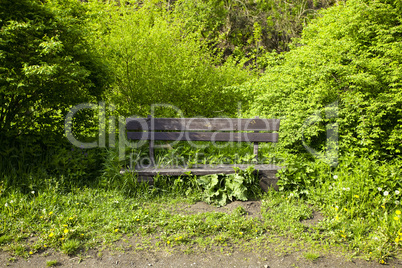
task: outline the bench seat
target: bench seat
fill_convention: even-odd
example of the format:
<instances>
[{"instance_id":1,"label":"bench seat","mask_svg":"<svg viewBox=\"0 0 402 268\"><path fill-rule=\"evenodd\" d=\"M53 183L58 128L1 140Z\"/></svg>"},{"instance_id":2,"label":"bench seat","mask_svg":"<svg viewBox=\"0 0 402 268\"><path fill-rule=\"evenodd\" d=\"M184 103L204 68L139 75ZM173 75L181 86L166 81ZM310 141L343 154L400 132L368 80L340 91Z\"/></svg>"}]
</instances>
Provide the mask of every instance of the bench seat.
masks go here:
<instances>
[{"instance_id":1,"label":"bench seat","mask_svg":"<svg viewBox=\"0 0 402 268\"><path fill-rule=\"evenodd\" d=\"M153 177L158 175L161 176L186 176L189 174L199 176L215 174L232 174L236 172L235 169L239 168L243 171L251 165L245 164L241 164L225 165L221 164L219 165L198 165L190 167L159 167L137 168L133 171L138 177L142 181L153 182ZM263 164L254 165L254 173L259 176L260 181L260 185L264 191L267 191L270 186L277 190L277 186L276 183L278 179L276 176L277 171L283 167L273 165Z\"/></svg>"}]
</instances>

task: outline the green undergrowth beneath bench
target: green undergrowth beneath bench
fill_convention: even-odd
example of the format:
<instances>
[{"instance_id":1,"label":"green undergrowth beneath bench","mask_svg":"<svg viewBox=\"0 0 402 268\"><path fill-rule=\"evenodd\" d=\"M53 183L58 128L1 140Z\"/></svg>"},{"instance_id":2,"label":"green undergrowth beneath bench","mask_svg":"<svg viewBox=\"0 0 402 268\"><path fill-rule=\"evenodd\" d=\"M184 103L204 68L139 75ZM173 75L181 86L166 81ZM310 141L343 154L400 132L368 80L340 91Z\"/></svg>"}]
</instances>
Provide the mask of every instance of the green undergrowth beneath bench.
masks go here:
<instances>
[{"instance_id":1,"label":"green undergrowth beneath bench","mask_svg":"<svg viewBox=\"0 0 402 268\"><path fill-rule=\"evenodd\" d=\"M251 199L260 198L262 192L257 175L253 174L255 164L259 163L268 164L276 163L277 160L273 156L275 147L270 144L262 145L260 149L259 161L256 161L250 144L231 143L226 142L219 144L222 148L210 147L208 142L193 142L191 147L188 142L178 143L175 147L164 148L155 150L156 165L164 167L173 167L203 165L236 164L246 164L250 166L244 170L236 169L236 174L217 174L202 176L195 176L191 174L187 174L188 176L179 177L159 176L154 177L154 185L151 186L154 193L167 192L166 187L171 191L178 192L182 191L185 196L193 195L197 195L200 200L219 206L223 206L232 201L237 200L245 201ZM104 172L99 182L103 189L115 189L123 192L128 195L133 195L138 188L137 177L130 172L120 172L123 170L134 170L137 165L149 165L148 151L139 149L137 150L127 150L126 155L128 159L124 162L119 161L119 153L115 150L109 150L104 167Z\"/></svg>"},{"instance_id":2,"label":"green undergrowth beneath bench","mask_svg":"<svg viewBox=\"0 0 402 268\"><path fill-rule=\"evenodd\" d=\"M155 145L163 147L155 149L155 161L157 166L187 166L189 167L198 165L219 164L275 164L284 160L275 158L276 148L276 144L264 143L259 144L259 154L257 162L253 153L253 146L249 143L225 142L216 142L213 144L210 142L191 142L191 144L187 142L177 142L172 146L173 143L155 141ZM138 165L145 166L150 164L149 157L148 146L144 145L138 149L127 149L126 154L127 161L124 163L132 168ZM112 154L117 152L110 151Z\"/></svg>"},{"instance_id":3,"label":"green undergrowth beneath bench","mask_svg":"<svg viewBox=\"0 0 402 268\"><path fill-rule=\"evenodd\" d=\"M219 206L225 206L228 202L236 200L246 201L261 195L261 189L258 183L258 177L253 174L254 168L251 166L244 170L237 169L236 174L215 174L197 177L196 181L202 190L202 200L209 204L213 204Z\"/></svg>"}]
</instances>

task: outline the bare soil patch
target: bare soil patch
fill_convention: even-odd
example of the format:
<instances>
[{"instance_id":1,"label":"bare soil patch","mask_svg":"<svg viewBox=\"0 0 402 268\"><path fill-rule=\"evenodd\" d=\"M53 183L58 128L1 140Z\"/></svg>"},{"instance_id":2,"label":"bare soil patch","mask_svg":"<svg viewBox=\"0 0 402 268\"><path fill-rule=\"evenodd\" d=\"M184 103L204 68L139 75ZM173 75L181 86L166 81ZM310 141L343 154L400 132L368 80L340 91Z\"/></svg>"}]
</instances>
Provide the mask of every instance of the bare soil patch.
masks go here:
<instances>
[{"instance_id":1,"label":"bare soil patch","mask_svg":"<svg viewBox=\"0 0 402 268\"><path fill-rule=\"evenodd\" d=\"M46 264L48 260L57 260L58 264L54 267L94 267L98 268L121 267L170 267L174 268L195 267L245 267L266 268L299 267L303 268L314 267L321 268L328 267L357 268L355 267L369 268L384 267L384 265L359 259L348 260L342 255L324 255L313 261L305 259L302 252L295 252L291 254L283 255L277 255L271 252L244 252L237 250L229 254L224 254L217 252L201 252L189 254L173 251L127 251L123 252L106 250L102 252L102 256L99 256L97 251L93 250L81 255L83 257L70 257L58 252L51 251L44 253L32 256L27 260L19 258L12 262L9 261L9 255L5 252L0 253L0 267L19 267L23 268L38 267L47 267ZM389 267L402 267L402 264L398 261L394 261L387 266Z\"/></svg>"},{"instance_id":2,"label":"bare soil patch","mask_svg":"<svg viewBox=\"0 0 402 268\"><path fill-rule=\"evenodd\" d=\"M208 204L204 202L198 202L192 205L181 206L175 211L182 214L195 214L200 213L213 212L232 213L237 207L242 206L245 210L247 216L256 217L261 217L261 201L244 201L246 202L239 201L235 201L230 203L223 207L217 207Z\"/></svg>"}]
</instances>

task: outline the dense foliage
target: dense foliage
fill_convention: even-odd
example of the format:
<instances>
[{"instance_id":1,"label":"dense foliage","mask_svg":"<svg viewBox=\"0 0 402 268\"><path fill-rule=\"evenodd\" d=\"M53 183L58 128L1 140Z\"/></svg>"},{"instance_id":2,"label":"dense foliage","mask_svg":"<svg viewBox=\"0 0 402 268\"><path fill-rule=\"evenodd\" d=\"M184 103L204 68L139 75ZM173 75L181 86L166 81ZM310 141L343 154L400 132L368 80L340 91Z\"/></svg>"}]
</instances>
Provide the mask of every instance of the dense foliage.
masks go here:
<instances>
[{"instance_id":1,"label":"dense foliage","mask_svg":"<svg viewBox=\"0 0 402 268\"><path fill-rule=\"evenodd\" d=\"M274 0L251 0L239 1L225 0L221 1L211 0L180 0L175 3L174 12L186 19L186 27L192 29L201 29L202 36L211 44L223 50L225 56L233 55L239 58L247 57L248 63L258 68L265 67L259 61L259 57L263 55L265 51L286 51L290 48L288 46L292 39L300 36L303 26L311 19L317 15L317 10L328 7L333 4L332 0L307 1L299 0L282 1Z\"/></svg>"},{"instance_id":2,"label":"dense foliage","mask_svg":"<svg viewBox=\"0 0 402 268\"><path fill-rule=\"evenodd\" d=\"M75 135L80 139L97 140L98 128L104 128L97 115L109 117L147 116L156 105L155 116L211 117L230 116L281 118L280 141L276 147L262 146L262 159L273 160L286 167L280 171L279 192L266 195L268 207L291 207L303 198L321 209L325 218L314 237L323 233L331 242L349 242L350 248L365 252L383 263L400 249L402 238L401 200L402 186L401 172L402 128L402 3L398 0L303 1L299 0L239 1L185 0L157 1L0 0L0 205L0 212L15 221L19 214L13 214L15 196L21 196L22 212L29 208L30 200L43 195L51 200L54 194L66 193L89 186L108 192L114 190L127 197L150 194L161 196L171 190L197 200L223 205L229 200L242 200L260 194L257 180L248 173L225 176L214 175L198 178L157 178L153 187L138 184L136 177L127 172L120 172L126 163L121 162L117 148L87 150L73 147L64 137L64 121L69 108L80 103L104 101L110 109L81 111L74 118ZM252 151L249 146L199 149L181 145L156 151L156 159L168 164L180 159L190 164L201 154L210 162L222 157L235 164L237 160L253 159L252 153L238 154ZM59 229L57 238L66 238L66 242L43 235L55 247L67 247L71 237ZM147 149L142 148L131 151L140 157L148 155ZM117 120L106 120L111 131L116 130ZM4 227L20 232L10 220ZM38 220L39 214L30 210L29 218ZM0 236L0 243L11 241L12 237ZM50 213L40 212L45 219L53 218ZM82 241L75 239L77 249Z\"/></svg>"},{"instance_id":3,"label":"dense foliage","mask_svg":"<svg viewBox=\"0 0 402 268\"><path fill-rule=\"evenodd\" d=\"M114 76L113 89L109 95L110 101L115 104L120 114L145 116L150 113L151 105L158 104L172 105L180 109L184 116L206 116L210 117L222 115L233 116L237 110L237 102L242 100L242 96L224 87L242 83L249 78L250 73L229 60L224 65L219 65L219 56L213 56L201 38L199 31L192 32L185 28L181 19L173 16L164 8L150 4L121 6L105 5L98 5L93 3L93 16L98 21L92 25L97 29L96 43L99 50L113 71ZM158 111L160 116L164 115L177 116L177 111L160 107ZM106 8L108 16L104 16Z\"/></svg>"},{"instance_id":4,"label":"dense foliage","mask_svg":"<svg viewBox=\"0 0 402 268\"><path fill-rule=\"evenodd\" d=\"M304 30L302 38L294 43L294 47L290 52L283 55L270 55L267 59L269 67L263 77L255 83L250 83L243 88L250 96L252 107L250 114L255 114L283 118L281 128L282 146L292 152L305 152L302 141L317 149L323 149L325 146L328 123L339 126L339 144L341 151L348 148L384 159L401 155L402 145L402 92L401 88L402 68L402 27L401 6L398 1L348 1L347 5L340 5L326 10L321 18L317 19Z\"/></svg>"},{"instance_id":5,"label":"dense foliage","mask_svg":"<svg viewBox=\"0 0 402 268\"><path fill-rule=\"evenodd\" d=\"M105 73L103 65L99 59L93 54L85 39L85 25L83 25L83 16L86 10L77 1L50 1L45 5L38 1L21 0L17 1L1 0L0 5L0 115L0 137L15 137L27 134L43 136L41 139L55 137L55 132L60 137L64 130L63 125L66 108L81 102L95 100L100 97L106 85Z\"/></svg>"}]
</instances>

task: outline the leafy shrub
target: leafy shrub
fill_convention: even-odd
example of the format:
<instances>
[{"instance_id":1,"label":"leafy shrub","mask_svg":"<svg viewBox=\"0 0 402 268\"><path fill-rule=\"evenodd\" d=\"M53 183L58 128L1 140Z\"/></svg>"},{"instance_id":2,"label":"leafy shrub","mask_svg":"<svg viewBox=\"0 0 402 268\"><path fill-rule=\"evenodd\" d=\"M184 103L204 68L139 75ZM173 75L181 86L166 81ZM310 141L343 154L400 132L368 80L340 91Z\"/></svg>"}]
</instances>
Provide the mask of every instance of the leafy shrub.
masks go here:
<instances>
[{"instance_id":1,"label":"leafy shrub","mask_svg":"<svg viewBox=\"0 0 402 268\"><path fill-rule=\"evenodd\" d=\"M107 82L107 76L103 65L97 60L84 36L85 30L83 23L83 17L86 11L81 4L76 1L31 1L23 0L16 2L7 0L2 2L0 9L0 72L0 97L1 101L0 118L0 137L7 137L16 138L27 134L40 136L42 140L54 139L56 136L60 139L63 132L64 115L70 106L82 102L95 100L101 96Z\"/></svg>"},{"instance_id":2,"label":"leafy shrub","mask_svg":"<svg viewBox=\"0 0 402 268\"><path fill-rule=\"evenodd\" d=\"M52 267L57 266L59 262L56 260L50 260L46 261L46 266L48 267Z\"/></svg>"},{"instance_id":3,"label":"leafy shrub","mask_svg":"<svg viewBox=\"0 0 402 268\"><path fill-rule=\"evenodd\" d=\"M292 50L288 53L276 57L272 54L267 57L268 67L262 78L238 89L248 95L252 101L249 115L255 115L282 118L280 146L290 152L304 153L303 142L319 151L326 148L326 136L328 127L338 125L340 150L352 148L361 154L367 153L383 159L388 159L401 154L402 138L401 124L402 112L402 95L400 79L402 67L401 48L402 40L401 27L401 7L398 1L372 1L352 0L343 5L334 6L322 12L323 16L315 20L304 29L302 38L295 41ZM338 108L337 114L327 114L327 107L332 104Z\"/></svg>"},{"instance_id":4,"label":"leafy shrub","mask_svg":"<svg viewBox=\"0 0 402 268\"><path fill-rule=\"evenodd\" d=\"M46 180L57 178L67 184L85 184L96 176L101 158L97 150L79 153L72 152L64 137L64 118L69 108L78 103L96 101L100 98L106 87L109 79L107 69L96 54L87 39L87 29L84 24L86 9L80 2L71 0L63 1L10 1L6 0L0 3L0 123L0 174L7 187L16 187L27 193L44 185ZM94 133L97 127L93 119L89 118L90 112L84 111L74 118L75 123L82 126L75 134Z\"/></svg>"},{"instance_id":5,"label":"leafy shrub","mask_svg":"<svg viewBox=\"0 0 402 268\"><path fill-rule=\"evenodd\" d=\"M199 116L215 117L221 114L229 116L236 114L238 106L236 101L241 101L241 95L234 94L233 90L227 86L243 83L250 76L250 72L236 65L232 60L222 65L201 40L200 32L192 32L184 28L182 21L172 16L165 10L154 5L146 4L140 6L135 4L117 7L93 3L93 9L94 17L99 16L98 22L92 22L97 30L97 46L114 72L115 80L109 100L115 104L118 112L122 115L128 116L133 115L145 116L150 113L151 106L155 104L167 104L168 108L157 107L155 116L179 116L175 110L169 109L170 105L176 106L186 117ZM103 15L106 9L108 13L107 18Z\"/></svg>"},{"instance_id":6,"label":"leafy shrub","mask_svg":"<svg viewBox=\"0 0 402 268\"><path fill-rule=\"evenodd\" d=\"M203 196L203 200L208 203L217 205L218 206L224 206L230 201L238 200L245 201L259 193L262 191L259 189L258 180L253 173L254 168L251 166L244 171L238 170L238 173L225 175L223 174L216 174L201 176L197 178L197 182L204 189Z\"/></svg>"},{"instance_id":7,"label":"leafy shrub","mask_svg":"<svg viewBox=\"0 0 402 268\"><path fill-rule=\"evenodd\" d=\"M298 197L304 197L309 194L308 187L316 183L317 174L319 170L318 166L322 166L328 170L329 167L324 163L319 161L314 161L301 155L294 155L290 154L286 155L286 159L281 165L285 166L278 171L278 175L279 179L277 183L280 191L292 191Z\"/></svg>"}]
</instances>

